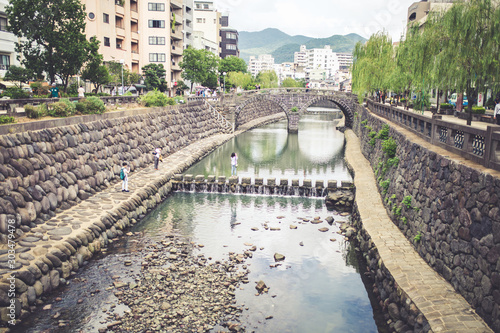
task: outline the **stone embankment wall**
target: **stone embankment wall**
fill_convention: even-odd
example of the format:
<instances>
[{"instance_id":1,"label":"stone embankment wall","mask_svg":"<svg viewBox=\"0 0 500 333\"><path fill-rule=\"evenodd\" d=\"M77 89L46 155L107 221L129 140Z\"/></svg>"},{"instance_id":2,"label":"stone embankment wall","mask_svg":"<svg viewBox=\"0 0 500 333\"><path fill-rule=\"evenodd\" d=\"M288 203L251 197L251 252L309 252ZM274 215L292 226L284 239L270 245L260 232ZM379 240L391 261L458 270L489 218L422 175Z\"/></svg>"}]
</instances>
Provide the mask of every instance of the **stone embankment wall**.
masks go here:
<instances>
[{"instance_id":1,"label":"stone embankment wall","mask_svg":"<svg viewBox=\"0 0 500 333\"><path fill-rule=\"evenodd\" d=\"M247 123L248 121L262 117L280 113L285 111L279 107L277 103L263 98L258 100L258 102L247 104L242 112L241 112L236 120L236 128L241 125Z\"/></svg>"},{"instance_id":2,"label":"stone embankment wall","mask_svg":"<svg viewBox=\"0 0 500 333\"><path fill-rule=\"evenodd\" d=\"M15 219L18 236L54 216L56 210L68 208L104 188L108 187L112 181L118 180L122 163L127 161L133 171L152 163L154 147L163 147L163 154L168 155L200 139L218 132L220 128L203 105L184 107L176 107L154 110L147 114L98 121L36 131L0 136L0 242L6 243L8 231L8 220Z\"/></svg>"},{"instance_id":3,"label":"stone embankment wall","mask_svg":"<svg viewBox=\"0 0 500 333\"><path fill-rule=\"evenodd\" d=\"M394 128L390 128L389 134L397 144L397 165L391 166L386 163L387 159L381 146L381 140L374 139L375 145L370 144L370 132L379 132L386 122L380 118L373 116L364 108L358 107L353 129L361 140L363 153L372 164L386 208L393 221L413 244L420 255L463 296L496 333L500 331L500 179L478 168L466 165L440 155L420 144L412 142ZM386 300L398 298L386 288L390 283L390 278L381 271L375 255L368 255L369 267L375 272L380 294ZM410 309L405 309L406 316L417 322L419 316ZM364 238L363 251L370 252L369 236ZM392 290L397 290L397 286L392 286ZM403 305L406 301L399 299Z\"/></svg>"}]
</instances>

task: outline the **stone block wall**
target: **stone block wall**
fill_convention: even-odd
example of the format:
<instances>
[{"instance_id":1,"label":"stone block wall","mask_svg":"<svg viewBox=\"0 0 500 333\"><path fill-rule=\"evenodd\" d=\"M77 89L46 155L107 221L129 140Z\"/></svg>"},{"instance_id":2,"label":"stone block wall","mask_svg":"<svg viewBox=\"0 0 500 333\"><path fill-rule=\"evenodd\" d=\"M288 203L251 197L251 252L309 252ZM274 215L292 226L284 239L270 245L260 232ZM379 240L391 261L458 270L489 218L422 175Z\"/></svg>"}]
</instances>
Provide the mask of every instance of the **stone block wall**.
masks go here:
<instances>
[{"instance_id":1,"label":"stone block wall","mask_svg":"<svg viewBox=\"0 0 500 333\"><path fill-rule=\"evenodd\" d=\"M236 121L236 127L237 127L250 121L262 117L269 116L275 114L285 112L281 107L279 107L277 103L269 100L264 99L260 99L256 101L245 106L244 110L241 111Z\"/></svg>"},{"instance_id":2,"label":"stone block wall","mask_svg":"<svg viewBox=\"0 0 500 333\"><path fill-rule=\"evenodd\" d=\"M68 208L95 193L109 186L111 182L119 180L119 173L122 163L126 161L133 170L152 164L153 158L152 151L157 147L162 147L164 155L168 155L202 138L215 134L220 130L210 111L203 106L186 106L151 109L148 113L119 118L102 120L79 124L0 136L0 240L3 244L7 241L8 221L15 218L17 237L54 216L56 210Z\"/></svg>"},{"instance_id":3,"label":"stone block wall","mask_svg":"<svg viewBox=\"0 0 500 333\"><path fill-rule=\"evenodd\" d=\"M353 129L361 141L363 153L371 163L376 175L383 201L393 221L414 245L419 254L465 298L494 331L500 333L500 179L485 171L455 161L446 156L442 156L423 146L409 140L401 133L391 127L389 132L397 144L398 165L387 166L380 140L375 139L375 145L370 144L369 131L378 132L387 121L372 115L359 105L355 119Z\"/></svg>"}]
</instances>

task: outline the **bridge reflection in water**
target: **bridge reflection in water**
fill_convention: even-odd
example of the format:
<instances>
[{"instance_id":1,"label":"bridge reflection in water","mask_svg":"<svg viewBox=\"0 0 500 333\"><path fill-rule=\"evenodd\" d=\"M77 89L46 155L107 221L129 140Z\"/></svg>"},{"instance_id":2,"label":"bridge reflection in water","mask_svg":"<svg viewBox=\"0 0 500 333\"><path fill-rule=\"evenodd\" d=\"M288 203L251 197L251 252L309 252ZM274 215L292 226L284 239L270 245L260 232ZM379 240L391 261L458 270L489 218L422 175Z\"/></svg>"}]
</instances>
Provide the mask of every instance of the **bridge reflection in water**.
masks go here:
<instances>
[{"instance_id":1,"label":"bridge reflection in water","mask_svg":"<svg viewBox=\"0 0 500 333\"><path fill-rule=\"evenodd\" d=\"M202 175L206 177L210 175L231 177L230 154L235 151L238 156L238 168L237 173L239 177L262 177L265 181L269 178L299 179L301 183L306 179L314 181L319 180L330 180L333 173L340 186L340 181L352 181L351 177L344 162L344 135L335 129L339 120L337 119L339 112L325 112L318 115L304 115L299 123L300 131L295 134L287 134L287 122L283 121L262 127L240 135L219 148L197 164L187 170L184 174Z\"/></svg>"}]
</instances>

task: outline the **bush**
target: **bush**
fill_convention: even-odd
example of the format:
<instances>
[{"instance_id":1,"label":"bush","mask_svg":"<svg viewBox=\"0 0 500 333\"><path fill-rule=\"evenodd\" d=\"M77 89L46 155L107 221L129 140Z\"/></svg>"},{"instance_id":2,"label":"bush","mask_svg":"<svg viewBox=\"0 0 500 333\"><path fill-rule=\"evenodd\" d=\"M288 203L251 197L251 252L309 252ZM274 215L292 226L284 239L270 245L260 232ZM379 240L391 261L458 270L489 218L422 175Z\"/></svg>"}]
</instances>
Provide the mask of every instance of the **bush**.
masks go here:
<instances>
[{"instance_id":1,"label":"bush","mask_svg":"<svg viewBox=\"0 0 500 333\"><path fill-rule=\"evenodd\" d=\"M70 106L61 100L61 101L50 104L50 109L49 107L48 113L50 116L57 117L66 117L72 114L71 112L75 110L70 107ZM74 108L76 109L75 105Z\"/></svg>"},{"instance_id":2,"label":"bush","mask_svg":"<svg viewBox=\"0 0 500 333\"><path fill-rule=\"evenodd\" d=\"M368 135L370 138L375 138L377 134L378 133L374 131L370 131Z\"/></svg>"},{"instance_id":3,"label":"bush","mask_svg":"<svg viewBox=\"0 0 500 333\"><path fill-rule=\"evenodd\" d=\"M161 107L167 105L168 101L169 98L163 93L158 90L154 89L156 90L151 91L146 94L141 96L138 101L139 101L139 103L147 107L155 107L153 106Z\"/></svg>"},{"instance_id":4,"label":"bush","mask_svg":"<svg viewBox=\"0 0 500 333\"><path fill-rule=\"evenodd\" d=\"M453 105L452 105L448 103L441 103L440 105L440 109L442 110L453 109Z\"/></svg>"},{"instance_id":5,"label":"bush","mask_svg":"<svg viewBox=\"0 0 500 333\"><path fill-rule=\"evenodd\" d=\"M88 94L87 92L83 94L85 95L83 96L88 97L93 96L104 97L111 96L110 94L101 92L97 93L93 93L89 92Z\"/></svg>"},{"instance_id":6,"label":"bush","mask_svg":"<svg viewBox=\"0 0 500 333\"><path fill-rule=\"evenodd\" d=\"M472 109L472 113L475 114L485 114L485 108L483 107L473 106Z\"/></svg>"},{"instance_id":7,"label":"bush","mask_svg":"<svg viewBox=\"0 0 500 333\"><path fill-rule=\"evenodd\" d=\"M179 96L175 96L177 97L174 97L174 101L175 100L177 104L184 104L186 103L183 97Z\"/></svg>"},{"instance_id":8,"label":"bush","mask_svg":"<svg viewBox=\"0 0 500 333\"><path fill-rule=\"evenodd\" d=\"M87 98L79 100L76 104L76 109L79 113L84 114L101 114L105 112L106 108L104 103L100 98L93 96Z\"/></svg>"},{"instance_id":9,"label":"bush","mask_svg":"<svg viewBox=\"0 0 500 333\"><path fill-rule=\"evenodd\" d=\"M397 148L397 144L395 140L391 137L382 142L382 150L387 154L389 158L391 158L395 157Z\"/></svg>"},{"instance_id":10,"label":"bush","mask_svg":"<svg viewBox=\"0 0 500 333\"><path fill-rule=\"evenodd\" d=\"M390 128L389 125L385 124L382 127L382 128L378 133L376 137L377 139L386 140L389 136L389 132Z\"/></svg>"},{"instance_id":11,"label":"bush","mask_svg":"<svg viewBox=\"0 0 500 333\"><path fill-rule=\"evenodd\" d=\"M1 116L0 117L0 124L4 124L15 123L16 121L14 117L10 116L7 116L3 115Z\"/></svg>"},{"instance_id":12,"label":"bush","mask_svg":"<svg viewBox=\"0 0 500 333\"><path fill-rule=\"evenodd\" d=\"M175 99L173 98L167 98L167 105L176 105L177 103Z\"/></svg>"},{"instance_id":13,"label":"bush","mask_svg":"<svg viewBox=\"0 0 500 333\"><path fill-rule=\"evenodd\" d=\"M298 108L295 106L291 108L291 112L298 112Z\"/></svg>"},{"instance_id":14,"label":"bush","mask_svg":"<svg viewBox=\"0 0 500 333\"><path fill-rule=\"evenodd\" d=\"M45 116L47 111L46 104L42 104L38 106L35 106L28 104L24 106L25 112L27 117L33 119L37 119L42 117Z\"/></svg>"},{"instance_id":15,"label":"bush","mask_svg":"<svg viewBox=\"0 0 500 333\"><path fill-rule=\"evenodd\" d=\"M383 194L386 194L388 190L390 184L390 180L384 180L379 183L380 186L383 190Z\"/></svg>"},{"instance_id":16,"label":"bush","mask_svg":"<svg viewBox=\"0 0 500 333\"><path fill-rule=\"evenodd\" d=\"M72 115L76 113L76 107L75 103L71 102L68 98L62 98L58 101L61 102L62 102L67 105L69 115Z\"/></svg>"},{"instance_id":17,"label":"bush","mask_svg":"<svg viewBox=\"0 0 500 333\"><path fill-rule=\"evenodd\" d=\"M12 99L23 99L30 98L30 93L20 88L14 87L10 88L6 88L1 95L1 97L5 97L3 96L9 97Z\"/></svg>"}]
</instances>

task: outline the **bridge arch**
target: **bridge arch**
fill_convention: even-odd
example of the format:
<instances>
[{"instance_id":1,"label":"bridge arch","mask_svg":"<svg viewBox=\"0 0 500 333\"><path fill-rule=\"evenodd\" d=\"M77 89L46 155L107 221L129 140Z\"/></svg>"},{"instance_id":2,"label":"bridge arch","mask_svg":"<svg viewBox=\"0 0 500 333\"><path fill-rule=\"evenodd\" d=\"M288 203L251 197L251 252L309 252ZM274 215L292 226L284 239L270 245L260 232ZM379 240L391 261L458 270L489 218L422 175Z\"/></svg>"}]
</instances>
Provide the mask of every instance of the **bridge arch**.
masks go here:
<instances>
[{"instance_id":1,"label":"bridge arch","mask_svg":"<svg viewBox=\"0 0 500 333\"><path fill-rule=\"evenodd\" d=\"M354 113L352 108L353 104L353 97L349 94L338 92L331 92L331 94L326 94L323 92L317 96L314 92L306 92L297 94L275 93L260 94L249 98L245 100L240 104L236 106L234 113L234 128L236 129L241 125L251 120L261 117L284 112L287 118L288 124L288 131L294 133L298 132L298 124L300 119L300 115L305 114L308 107L320 101L325 100L332 102L343 112L345 119L345 127L352 128ZM292 106L298 106L298 112L291 112Z\"/></svg>"},{"instance_id":2,"label":"bridge arch","mask_svg":"<svg viewBox=\"0 0 500 333\"><path fill-rule=\"evenodd\" d=\"M351 108L350 105L343 100L335 97L336 96L331 96L325 95L327 96L317 96L301 105L299 109L299 114L303 114L307 113L307 108L316 103L323 100L327 100L332 102L339 107L339 109L343 112L345 119L345 127L352 128L354 117L354 113Z\"/></svg>"},{"instance_id":3,"label":"bridge arch","mask_svg":"<svg viewBox=\"0 0 500 333\"><path fill-rule=\"evenodd\" d=\"M278 100L276 100L267 95L258 95L246 100L241 104L236 107L234 114L234 119L235 129L248 121L243 116L246 112L250 113L248 119L255 119L262 116L267 116L278 113L283 112L285 113L288 120L289 120L289 113L288 109L285 104Z\"/></svg>"}]
</instances>

